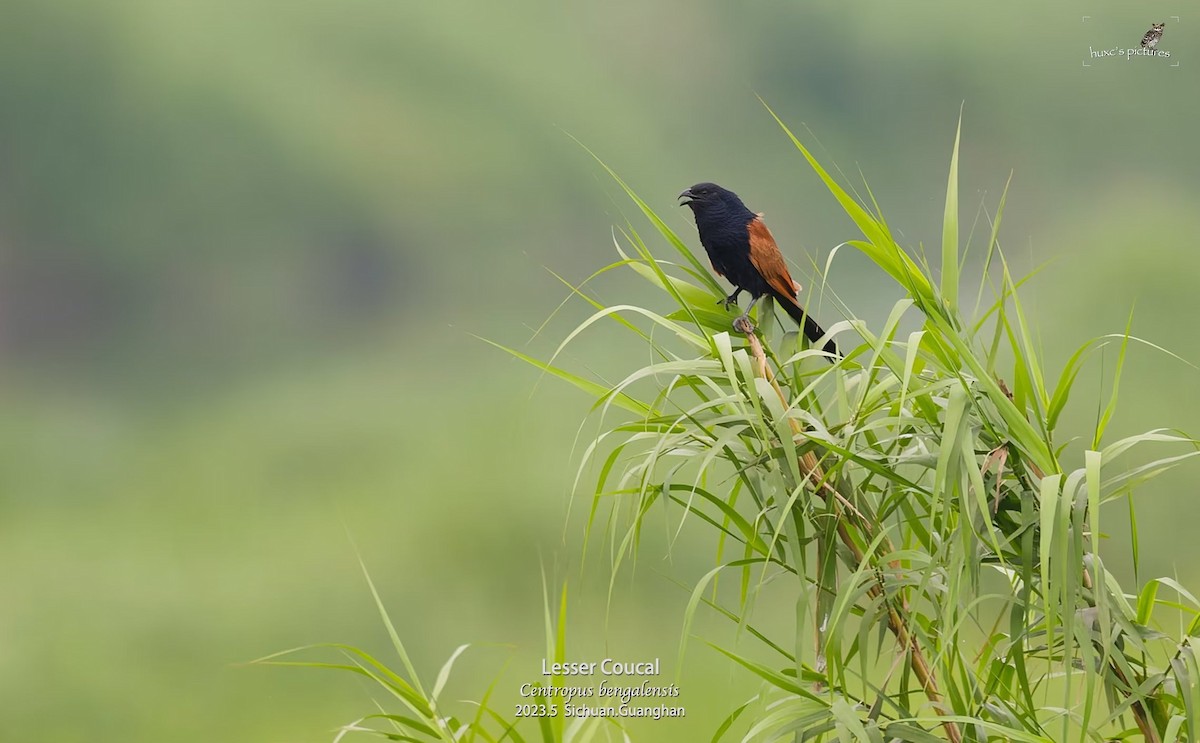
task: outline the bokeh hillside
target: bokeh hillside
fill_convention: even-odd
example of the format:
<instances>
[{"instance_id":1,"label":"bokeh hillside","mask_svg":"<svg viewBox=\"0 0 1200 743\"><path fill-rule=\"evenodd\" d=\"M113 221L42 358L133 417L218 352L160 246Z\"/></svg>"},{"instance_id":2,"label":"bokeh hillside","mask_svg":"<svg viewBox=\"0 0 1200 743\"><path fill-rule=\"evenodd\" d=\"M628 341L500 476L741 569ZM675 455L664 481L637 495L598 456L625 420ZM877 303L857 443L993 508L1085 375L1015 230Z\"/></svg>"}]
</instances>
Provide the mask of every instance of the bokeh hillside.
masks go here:
<instances>
[{"instance_id":1,"label":"bokeh hillside","mask_svg":"<svg viewBox=\"0 0 1200 743\"><path fill-rule=\"evenodd\" d=\"M281 648L343 640L385 654L388 644L355 560L356 543L420 668L430 676L460 642L511 643L517 668L541 653L541 573L568 576L579 531L562 532L587 401L473 337L546 354L589 310L572 302L533 336L569 292L546 268L578 282L613 259L611 227L637 215L576 139L596 152L695 245L693 228L672 197L699 179L725 183L766 214L805 286L836 244L857 235L759 102L759 95L855 187L867 181L889 221L913 249L937 243L953 127L963 109L963 221L996 204L1012 170L1001 241L1017 272L1048 264L1029 286L1028 305L1055 375L1072 350L1091 337L1122 330L1134 306L1133 333L1199 362L1200 150L1197 140L1200 19L1177 5L891 2L632 2L309 0L302 2L9 0L0 23L0 581L0 739L18 741L329 741L333 727L372 711L367 688L337 676L236 665ZM674 657L685 594L667 579L690 580L708 567L676 545L673 556L615 584L612 616L605 617L605 581L580 593L580 643ZM1137 501L1145 570L1199 582L1197 470L1186 468L1144 489ZM1127 367L1114 435L1164 425L1200 433L1200 371L1141 348ZM754 687L696 648L688 668L713 670L689 689L689 720L651 728L646 740L697 740ZM899 293L847 249L834 261L828 287L859 316L878 323ZM615 375L644 350L614 345L601 329L573 348L568 362ZM1089 59L1088 48L1134 47L1152 21L1166 20L1167 59ZM456 692L480 690L511 651L492 648L461 666ZM1103 389L1098 378L1078 391L1069 421L1087 434ZM606 300L637 300L642 289L614 274L595 286ZM838 311L828 299L815 311L831 322ZM1117 550L1107 562L1128 571L1129 556ZM1119 539L1125 510L1107 520Z\"/></svg>"}]
</instances>

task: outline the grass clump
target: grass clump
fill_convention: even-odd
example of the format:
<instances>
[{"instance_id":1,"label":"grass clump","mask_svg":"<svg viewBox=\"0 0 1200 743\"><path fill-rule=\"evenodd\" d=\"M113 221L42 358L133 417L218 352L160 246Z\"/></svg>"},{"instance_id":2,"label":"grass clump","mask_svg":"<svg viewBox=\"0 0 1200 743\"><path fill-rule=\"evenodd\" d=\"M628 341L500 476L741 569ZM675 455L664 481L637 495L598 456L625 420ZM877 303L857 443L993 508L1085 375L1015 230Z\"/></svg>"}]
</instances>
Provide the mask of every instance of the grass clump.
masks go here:
<instances>
[{"instance_id":1,"label":"grass clump","mask_svg":"<svg viewBox=\"0 0 1200 743\"><path fill-rule=\"evenodd\" d=\"M694 619L703 610L728 619L757 649L705 643L761 682L761 693L732 707L712 740L963 741L1192 741L1200 730L1200 674L1192 642L1200 633L1200 601L1171 577L1139 579L1126 589L1107 567L1101 520L1106 504L1127 500L1134 556L1138 538L1132 500L1142 483L1200 453L1194 438L1164 429L1111 441L1105 432L1116 408L1121 368L1134 337L1127 332L1095 339L1074 352L1058 375L1049 375L998 240L1004 197L991 221L973 301L963 292L967 247L960 242L956 135L944 209L940 273L899 246L878 208L846 192L780 120L779 124L863 236L845 243L867 255L905 294L879 329L852 318L831 326L847 356L830 365L759 315L760 335L731 334L732 315L717 308L723 289L675 233L623 181L617 180L675 256L660 259L632 223L620 231L619 260L602 271L629 269L662 291L668 310L600 303L581 285L572 289L597 310L559 348L598 322L613 319L651 350L653 361L612 386L529 356L513 353L593 395L605 422L579 473L596 472L588 530L603 528L613 572L636 559L647 515L660 506L679 524L711 529L712 569L693 587L682 625L680 654L688 651ZM521 726L480 703L474 722L441 725L434 698L349 648L359 659L348 667L391 689L421 724L390 718L396 740L524 740ZM1090 431L1064 430L1063 413L1086 364L1115 356L1116 374ZM766 629L760 609L767 594L794 604L794 626L783 634ZM565 607L554 624L547 609L548 657L562 658ZM528 722L544 740L566 740L570 727ZM616 725L588 731L624 736Z\"/></svg>"}]
</instances>

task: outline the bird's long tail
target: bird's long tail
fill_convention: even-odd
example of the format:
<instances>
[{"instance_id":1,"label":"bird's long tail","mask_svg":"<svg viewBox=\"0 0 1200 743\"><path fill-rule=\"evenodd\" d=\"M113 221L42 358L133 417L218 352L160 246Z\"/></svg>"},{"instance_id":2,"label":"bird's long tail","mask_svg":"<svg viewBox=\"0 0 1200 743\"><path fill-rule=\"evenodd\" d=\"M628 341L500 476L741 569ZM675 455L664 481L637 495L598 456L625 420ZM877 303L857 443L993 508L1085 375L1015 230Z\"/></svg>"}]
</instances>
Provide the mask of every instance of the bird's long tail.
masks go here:
<instances>
[{"instance_id":1,"label":"bird's long tail","mask_svg":"<svg viewBox=\"0 0 1200 743\"><path fill-rule=\"evenodd\" d=\"M772 288L771 293L778 303L799 325L810 342L815 346L825 334L825 330L794 300L790 297L782 295ZM824 343L823 350L836 357L842 356L833 340L829 339Z\"/></svg>"}]
</instances>

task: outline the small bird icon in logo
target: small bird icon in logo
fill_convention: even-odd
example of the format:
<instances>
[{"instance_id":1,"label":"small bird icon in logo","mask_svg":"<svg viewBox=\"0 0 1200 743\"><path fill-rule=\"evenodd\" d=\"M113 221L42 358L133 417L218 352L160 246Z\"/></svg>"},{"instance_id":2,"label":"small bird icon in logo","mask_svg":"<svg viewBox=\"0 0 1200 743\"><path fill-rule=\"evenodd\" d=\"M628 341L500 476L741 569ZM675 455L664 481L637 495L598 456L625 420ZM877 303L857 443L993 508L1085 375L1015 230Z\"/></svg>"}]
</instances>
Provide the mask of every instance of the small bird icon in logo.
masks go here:
<instances>
[{"instance_id":1,"label":"small bird icon in logo","mask_svg":"<svg viewBox=\"0 0 1200 743\"><path fill-rule=\"evenodd\" d=\"M1141 47L1152 50L1154 50L1162 37L1165 22L1161 23L1156 23L1152 24L1152 28L1144 35L1141 41Z\"/></svg>"}]
</instances>

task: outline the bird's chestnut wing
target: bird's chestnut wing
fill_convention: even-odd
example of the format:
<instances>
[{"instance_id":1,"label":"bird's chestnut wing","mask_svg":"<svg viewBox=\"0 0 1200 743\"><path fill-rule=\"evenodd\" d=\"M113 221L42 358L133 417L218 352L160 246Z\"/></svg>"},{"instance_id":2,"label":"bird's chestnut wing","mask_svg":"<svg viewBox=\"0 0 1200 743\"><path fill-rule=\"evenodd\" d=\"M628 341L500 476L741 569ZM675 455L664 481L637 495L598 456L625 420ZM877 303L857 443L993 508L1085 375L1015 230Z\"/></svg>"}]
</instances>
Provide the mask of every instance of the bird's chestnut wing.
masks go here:
<instances>
[{"instance_id":1,"label":"bird's chestnut wing","mask_svg":"<svg viewBox=\"0 0 1200 743\"><path fill-rule=\"evenodd\" d=\"M795 300L800 287L792 279L788 271L782 254L760 214L748 223L749 253L752 264L769 285L783 296Z\"/></svg>"}]
</instances>

